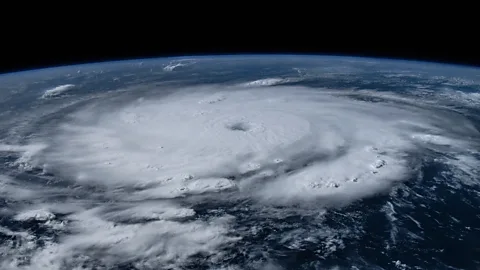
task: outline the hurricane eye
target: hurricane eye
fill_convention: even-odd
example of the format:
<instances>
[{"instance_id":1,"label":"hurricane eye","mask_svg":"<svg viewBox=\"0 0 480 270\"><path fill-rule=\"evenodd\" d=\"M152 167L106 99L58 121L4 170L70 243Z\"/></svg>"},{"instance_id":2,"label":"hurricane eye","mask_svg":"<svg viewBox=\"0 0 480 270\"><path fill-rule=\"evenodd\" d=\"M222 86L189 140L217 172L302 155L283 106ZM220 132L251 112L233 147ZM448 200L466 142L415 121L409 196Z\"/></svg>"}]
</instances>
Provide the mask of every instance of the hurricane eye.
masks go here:
<instances>
[{"instance_id":1,"label":"hurricane eye","mask_svg":"<svg viewBox=\"0 0 480 270\"><path fill-rule=\"evenodd\" d=\"M227 127L226 125L227 129L234 131L243 131L245 132L249 130L250 129L250 125L249 127L248 123L242 122L236 122L232 124L228 124Z\"/></svg>"}]
</instances>

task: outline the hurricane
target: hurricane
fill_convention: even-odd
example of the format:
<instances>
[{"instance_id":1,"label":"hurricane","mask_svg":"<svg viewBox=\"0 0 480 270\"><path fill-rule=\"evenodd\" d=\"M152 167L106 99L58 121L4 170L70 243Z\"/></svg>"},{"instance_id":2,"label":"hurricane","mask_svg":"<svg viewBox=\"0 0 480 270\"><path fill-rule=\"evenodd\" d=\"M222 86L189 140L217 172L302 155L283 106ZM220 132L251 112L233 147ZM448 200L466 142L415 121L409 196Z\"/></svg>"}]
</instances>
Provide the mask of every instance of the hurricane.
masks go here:
<instances>
[{"instance_id":1,"label":"hurricane","mask_svg":"<svg viewBox=\"0 0 480 270\"><path fill-rule=\"evenodd\" d=\"M478 201L480 133L476 116L466 110L479 108L449 91L398 92L346 86L313 85L304 82L355 73L343 70L333 74L322 72L306 76L289 65L289 76L272 75L196 82L188 77L203 60L192 61L162 62L139 66L169 77L184 71L185 77L158 78L95 89L88 81L103 76L112 82L129 78L129 74L115 76L98 73L55 71L67 77L59 84L24 92L23 96L31 97L24 108L6 110L1 116L2 138L0 152L4 163L0 178L0 255L0 269L11 269L412 269L433 266L447 269L448 263L431 256L426 265L419 262L405 262L405 253L430 254L432 249L407 251L409 243L424 243L432 237L427 235L431 228L421 219L436 220L427 214L429 202L448 201L454 190L472 192L471 205ZM372 262L359 246L368 246L389 256L384 262ZM426 181L433 165L439 174ZM15 103L18 92L5 102ZM88 83L77 83L77 75ZM451 187L450 193L441 186ZM418 230L410 230L407 223ZM384 227L375 229L376 223Z\"/></svg>"}]
</instances>

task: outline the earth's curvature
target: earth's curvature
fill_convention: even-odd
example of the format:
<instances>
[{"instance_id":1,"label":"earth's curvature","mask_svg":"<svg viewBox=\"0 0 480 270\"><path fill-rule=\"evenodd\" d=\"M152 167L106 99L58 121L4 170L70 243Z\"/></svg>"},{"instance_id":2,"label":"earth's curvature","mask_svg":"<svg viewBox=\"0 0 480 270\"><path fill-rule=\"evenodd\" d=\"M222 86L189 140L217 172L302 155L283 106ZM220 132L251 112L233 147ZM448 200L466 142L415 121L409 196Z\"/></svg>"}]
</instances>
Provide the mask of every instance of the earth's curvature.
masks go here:
<instances>
[{"instance_id":1,"label":"earth's curvature","mask_svg":"<svg viewBox=\"0 0 480 270\"><path fill-rule=\"evenodd\" d=\"M480 259L480 69L403 61L343 57L271 56L222 56L126 61L56 68L1 75L0 83L0 269L338 269L479 269Z\"/></svg>"}]
</instances>

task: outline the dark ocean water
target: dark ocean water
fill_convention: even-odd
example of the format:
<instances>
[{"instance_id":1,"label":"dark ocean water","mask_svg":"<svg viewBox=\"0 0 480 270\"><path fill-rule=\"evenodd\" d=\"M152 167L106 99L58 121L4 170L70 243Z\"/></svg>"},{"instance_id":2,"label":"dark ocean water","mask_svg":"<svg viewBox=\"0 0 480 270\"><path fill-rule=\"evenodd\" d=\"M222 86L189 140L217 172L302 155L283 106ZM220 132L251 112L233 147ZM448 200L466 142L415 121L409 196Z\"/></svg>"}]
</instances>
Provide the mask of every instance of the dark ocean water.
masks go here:
<instances>
[{"instance_id":1,"label":"dark ocean water","mask_svg":"<svg viewBox=\"0 0 480 270\"><path fill-rule=\"evenodd\" d=\"M212 262L212 255L199 253L193 256L183 265L183 269L207 269L236 266L240 269L480 269L480 194L477 177L453 170L439 158L445 153L431 152L415 159L418 170L412 171L411 176L384 193L361 199L342 207L329 209L317 206L314 202L308 205L270 206L260 205L248 197L240 197L228 192L212 197L205 195L174 199L177 204L194 209L196 216L176 219L181 223L190 219L208 221L213 217L234 216L235 220L228 234L242 239L221 249L222 255ZM419 85L438 92L450 88L467 93L478 93L480 84L451 79L462 76L478 80L478 70L413 65L418 69L412 76L410 66L402 67L383 61L380 66L362 62L355 64L342 63L334 73L330 68L331 63L327 61L320 66L303 58L278 65L270 61L236 64L225 61L218 64L207 63L208 67L197 64L183 66L170 73L162 72L165 62L124 63L120 66L106 65L100 73L95 66L73 68L48 75L32 74L32 81L4 100L0 105L10 109L1 116L5 122L0 134L4 143L20 144L52 132L48 127L60 123L65 116L102 94L129 87L133 89L123 96L118 94L119 103L134 96L141 97L152 93L152 83L159 89L155 94L162 95L163 89L208 84L230 84L272 77L290 78L295 75L297 80L283 81L282 86L293 86L297 85L316 88L367 90L401 94L409 98L415 95ZM5 250L23 249L21 263L11 269L18 269L29 264L29 254L74 233L68 226L62 230L46 225L45 220L15 220L16 210L41 202L42 198L31 200L2 195L0 185L0 256L13 256ZM14 186L43 190L52 189L47 201L66 204L73 199L84 202L90 200L92 204L111 203L110 198L102 196L102 186L76 184L74 180L64 178L52 172L46 173L40 166L24 170L15 163L21 155L15 151L2 151L0 155L0 174L7 175L14 179ZM83 251L91 257L83 262L85 269L141 269L135 261L110 266L95 257L107 251L100 249ZM74 84L83 91L72 92L51 100L38 100L39 93L51 85ZM470 115L470 119L478 127L479 108L475 103L462 107L455 103L461 114ZM13 90L19 85L15 78L3 77L5 89ZM56 213L51 221L69 224L69 213ZM386 102L384 97L361 96L356 98L372 102ZM20 233L13 234L5 231L24 232L35 237L31 240ZM28 110L39 117L22 118ZM71 192L55 192L56 188L67 189ZM478 158L479 149L469 149ZM63 107L58 105L79 101ZM422 92L422 96L428 96L431 92ZM463 177L469 181L459 181Z\"/></svg>"}]
</instances>

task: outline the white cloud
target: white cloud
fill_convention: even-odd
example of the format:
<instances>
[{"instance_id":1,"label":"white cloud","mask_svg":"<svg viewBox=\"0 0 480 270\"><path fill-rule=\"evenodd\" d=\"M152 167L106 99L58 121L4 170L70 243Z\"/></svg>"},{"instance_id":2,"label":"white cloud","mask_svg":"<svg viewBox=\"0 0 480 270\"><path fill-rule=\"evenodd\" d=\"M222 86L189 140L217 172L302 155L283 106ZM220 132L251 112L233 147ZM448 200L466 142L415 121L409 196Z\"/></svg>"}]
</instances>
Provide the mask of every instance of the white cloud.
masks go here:
<instances>
[{"instance_id":1,"label":"white cloud","mask_svg":"<svg viewBox=\"0 0 480 270\"><path fill-rule=\"evenodd\" d=\"M268 78L266 79L261 79L249 82L244 84L246 86L252 87L265 86L270 86L289 81L287 79L277 78Z\"/></svg>"},{"instance_id":2,"label":"white cloud","mask_svg":"<svg viewBox=\"0 0 480 270\"><path fill-rule=\"evenodd\" d=\"M51 169L58 177L70 180L65 187L26 183L22 185L10 177L0 176L0 196L33 203L15 205L17 212L11 217L17 220L33 220L60 234L59 240L38 239L21 232L12 232L29 239L21 242L22 252L14 244L2 247L7 255L0 265L6 269L60 269L77 265L93 268L95 262L109 267L119 263L133 263L141 269L161 265L179 268L199 253L215 257L222 256L223 246L239 241L231 225L236 219L219 212L216 218L199 216L194 209L195 200L179 200L198 195L211 203L220 198L219 194L228 193L228 199L246 198L256 205L271 207L276 204L315 203L316 209L332 205L344 205L380 192L388 192L393 185L415 171L410 155L423 156L425 148L447 152L453 157L448 164L474 179L478 162L468 150L480 133L462 116L413 100L390 93L381 97L392 102L372 102L353 99L345 92L297 87L280 87L273 84L269 87L241 86L222 87L214 86L183 89L162 98L146 99L141 102L120 103L104 98L65 117L61 125L48 126L50 137L37 136L30 146L0 145L0 152L17 152L21 158L12 164L25 168ZM326 240L324 248L332 252L343 247L341 237L334 233L318 237ZM309 234L300 230L285 238L286 243L294 245L299 234ZM21 256L31 258L30 265L22 266L18 260ZM373 97L376 93L361 91L355 95ZM300 212L302 204L297 204L295 211ZM275 215L271 210L261 214Z\"/></svg>"},{"instance_id":3,"label":"white cloud","mask_svg":"<svg viewBox=\"0 0 480 270\"><path fill-rule=\"evenodd\" d=\"M74 88L76 86L72 84L64 84L66 85L61 85L54 87L50 89L47 89L41 97L42 98L51 98L56 97Z\"/></svg>"},{"instance_id":4,"label":"white cloud","mask_svg":"<svg viewBox=\"0 0 480 270\"><path fill-rule=\"evenodd\" d=\"M69 169L64 172L72 175L80 182L90 182L115 187L131 186L142 189L133 195L160 198L170 198L205 192L217 192L238 186L227 177L248 172L248 176L238 183L240 190L249 189L253 185L257 193L270 198L277 196L282 199L312 198L333 196L337 198L358 198L378 192L405 176L409 171L407 153L420 151L419 147L433 147L437 144L463 147L469 143L461 141L461 136L472 131L459 125L458 116L438 117L427 110L412 106L377 103L333 96L314 89L276 87L270 88L245 89L211 92L192 89L174 94L162 99L124 106L100 114L90 111L78 111L76 115L78 122L74 120L63 125L52 139L55 145L45 156L45 162L51 166ZM268 173L281 176L263 186L261 179ZM282 170L295 170L293 174L282 175ZM215 102L201 102L208 99L208 95L213 95ZM277 165L276 158L284 161ZM448 128L455 124L455 131Z\"/></svg>"},{"instance_id":5,"label":"white cloud","mask_svg":"<svg viewBox=\"0 0 480 270\"><path fill-rule=\"evenodd\" d=\"M178 68L188 66L193 64L197 62L196 61L187 59L182 59L184 60L174 60L172 61L163 68L164 71L168 71L169 72L173 71Z\"/></svg>"}]
</instances>

